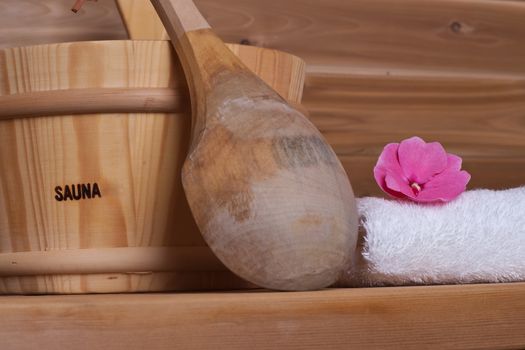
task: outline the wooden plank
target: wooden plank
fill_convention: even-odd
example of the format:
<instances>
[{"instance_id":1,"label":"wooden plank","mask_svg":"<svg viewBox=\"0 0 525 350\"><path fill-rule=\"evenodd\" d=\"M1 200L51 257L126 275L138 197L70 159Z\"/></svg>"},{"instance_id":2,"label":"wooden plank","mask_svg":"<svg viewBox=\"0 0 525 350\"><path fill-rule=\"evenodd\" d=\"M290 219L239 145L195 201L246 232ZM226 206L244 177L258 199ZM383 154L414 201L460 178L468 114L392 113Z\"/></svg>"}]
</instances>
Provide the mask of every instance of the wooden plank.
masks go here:
<instances>
[{"instance_id":1,"label":"wooden plank","mask_svg":"<svg viewBox=\"0 0 525 350\"><path fill-rule=\"evenodd\" d=\"M353 0L349 1L331 0L316 1L304 0L220 0L195 0L211 24L226 41L233 42L245 41L257 45L279 49L293 53L305 59L313 72L353 72L375 74L418 74L453 75L524 76L525 38L525 2L498 0L427 0L422 7L420 0L398 0L393 7L391 0ZM120 39L127 35L113 1L100 1L96 4L87 3L76 17L69 10L72 0L49 0L45 2L38 0L2 0L0 6L0 46L25 45L44 42L83 40Z\"/></svg>"},{"instance_id":2,"label":"wooden plank","mask_svg":"<svg viewBox=\"0 0 525 350\"><path fill-rule=\"evenodd\" d=\"M387 349L391 348L414 349L504 349L525 347L525 283L514 284L414 287L356 289L334 289L315 292L292 293L250 292L133 295L0 297L0 346L3 350L18 349L97 349L138 349L147 348L164 349L181 348L204 349L272 349L285 347L291 349Z\"/></svg>"},{"instance_id":3,"label":"wooden plank","mask_svg":"<svg viewBox=\"0 0 525 350\"><path fill-rule=\"evenodd\" d=\"M304 95L304 104L310 112L311 119L322 132L340 156L353 184L356 195L382 195L372 176L372 170L384 145L417 135L429 141L440 141L449 152L463 156L463 167L472 174L471 188L508 188L525 184L525 80L499 79L387 76L333 75L311 74L307 77Z\"/></svg>"},{"instance_id":4,"label":"wooden plank","mask_svg":"<svg viewBox=\"0 0 525 350\"><path fill-rule=\"evenodd\" d=\"M490 158L504 157L521 160L525 155L525 80L506 80L502 79L409 77L342 75L311 75L307 77L304 95L304 103L310 112L312 120L332 143L340 155L376 155L386 143L415 135L430 139L438 139L453 151L465 156Z\"/></svg>"},{"instance_id":5,"label":"wooden plank","mask_svg":"<svg viewBox=\"0 0 525 350\"><path fill-rule=\"evenodd\" d=\"M261 1L257 0L201 0L197 2L212 25L227 41L245 40L256 45L276 48L296 54L305 59L311 72L351 72L373 74L434 74L506 76L523 76L525 72L523 38L525 34L525 2L473 0L426 0L423 6L420 0L400 0L393 3L389 0L325 0L321 1L295 0L288 1L276 0Z\"/></svg>"},{"instance_id":6,"label":"wooden plank","mask_svg":"<svg viewBox=\"0 0 525 350\"><path fill-rule=\"evenodd\" d=\"M67 0L23 0L1 0L0 5L0 48L48 43L93 40L108 40L127 39L127 34L115 5L112 1L102 0L95 3L88 2L76 15L70 9L75 1Z\"/></svg>"},{"instance_id":7,"label":"wooden plank","mask_svg":"<svg viewBox=\"0 0 525 350\"><path fill-rule=\"evenodd\" d=\"M423 7L418 0L399 0L394 8L388 0L366 0L312 2L305 0L281 1L197 0L198 5L212 24L225 39L278 48L297 54L307 60L309 73L303 101L311 111L312 120L321 129L344 162L358 194L380 194L370 175L375 160L386 143L417 135L442 142L449 151L464 156L465 166L473 175L471 187L502 188L523 185L525 177L525 46L522 39L525 35L525 1L447 0L428 0ZM77 17L69 12L70 0L27 1L5 0L0 3L0 46L50 41L120 38L126 35L114 3L107 1L88 3Z\"/></svg>"}]
</instances>

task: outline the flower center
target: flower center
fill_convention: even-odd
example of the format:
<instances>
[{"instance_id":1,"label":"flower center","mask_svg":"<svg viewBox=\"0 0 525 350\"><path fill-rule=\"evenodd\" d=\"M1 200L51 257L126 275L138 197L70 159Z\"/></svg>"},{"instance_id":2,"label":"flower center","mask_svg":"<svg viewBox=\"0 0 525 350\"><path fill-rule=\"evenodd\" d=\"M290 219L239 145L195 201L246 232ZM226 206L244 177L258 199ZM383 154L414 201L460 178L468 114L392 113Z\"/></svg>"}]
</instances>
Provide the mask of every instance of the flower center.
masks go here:
<instances>
[{"instance_id":1,"label":"flower center","mask_svg":"<svg viewBox=\"0 0 525 350\"><path fill-rule=\"evenodd\" d=\"M421 189L421 187L418 183L414 182L409 186L413 189L413 190L416 195L420 193Z\"/></svg>"}]
</instances>

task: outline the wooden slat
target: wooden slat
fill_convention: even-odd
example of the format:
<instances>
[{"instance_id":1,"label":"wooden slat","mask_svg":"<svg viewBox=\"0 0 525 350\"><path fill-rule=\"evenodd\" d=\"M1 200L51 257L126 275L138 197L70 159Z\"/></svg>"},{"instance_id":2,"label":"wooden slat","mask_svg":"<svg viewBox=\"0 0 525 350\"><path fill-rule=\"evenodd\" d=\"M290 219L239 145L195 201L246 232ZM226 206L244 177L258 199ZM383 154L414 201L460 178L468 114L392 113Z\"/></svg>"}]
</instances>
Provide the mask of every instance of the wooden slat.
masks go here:
<instances>
[{"instance_id":1,"label":"wooden slat","mask_svg":"<svg viewBox=\"0 0 525 350\"><path fill-rule=\"evenodd\" d=\"M503 157L521 160L525 155L525 81L502 80L389 77L327 76L310 75L307 80L304 105L310 110L311 118L330 141L341 155L377 155L385 144L416 134L429 139L438 139L453 151L465 156L491 158Z\"/></svg>"},{"instance_id":2,"label":"wooden slat","mask_svg":"<svg viewBox=\"0 0 525 350\"><path fill-rule=\"evenodd\" d=\"M19 349L171 349L175 348L208 349L350 349L505 349L525 347L525 283L510 284L387 288L363 289L337 289L304 293L236 292L223 293L75 296L0 297L0 347L4 350Z\"/></svg>"},{"instance_id":3,"label":"wooden slat","mask_svg":"<svg viewBox=\"0 0 525 350\"><path fill-rule=\"evenodd\" d=\"M87 2L84 7L76 15L70 9L75 1L67 0L1 0L0 5L0 48L72 41L127 39L127 34L115 5L113 1L101 0L96 3Z\"/></svg>"},{"instance_id":4,"label":"wooden slat","mask_svg":"<svg viewBox=\"0 0 525 350\"><path fill-rule=\"evenodd\" d=\"M426 0L423 5L420 0L399 0L394 3L390 0L326 0L320 1L298 0L244 0L201 0L197 2L215 29L228 41L246 40L256 45L272 47L291 52L305 59L312 72L352 72L374 74L398 73L409 74L462 75L513 76L525 74L523 38L525 34L525 2L510 1L462 0Z\"/></svg>"},{"instance_id":5,"label":"wooden slat","mask_svg":"<svg viewBox=\"0 0 525 350\"><path fill-rule=\"evenodd\" d=\"M226 41L237 42L244 40L253 44L289 51L305 59L313 72L353 72L377 74L436 74L506 76L524 76L525 38L525 2L498 0L426 0L423 6L420 0L398 0L393 7L391 0L325 0L321 1L299 0L195 0L197 4L211 24ZM23 45L73 40L121 39L127 35L113 0L96 3L87 3L77 16L69 12L72 0L1 0L0 5L0 46Z\"/></svg>"},{"instance_id":6,"label":"wooden slat","mask_svg":"<svg viewBox=\"0 0 525 350\"><path fill-rule=\"evenodd\" d=\"M448 151L463 156L463 166L473 175L470 187L506 188L525 184L525 80L499 79L376 76L311 74L307 79L303 102L310 113L311 119L327 138L343 161L358 195L380 195L379 190L372 177L372 169L384 145L417 135L429 141L440 141Z\"/></svg>"},{"instance_id":7,"label":"wooden slat","mask_svg":"<svg viewBox=\"0 0 525 350\"><path fill-rule=\"evenodd\" d=\"M450 152L464 156L465 168L473 173L472 187L502 188L523 185L525 180L525 51L525 2L500 0L428 0L422 5L420 0L399 0L394 5L388 0L330 0L314 2L307 0L220 0L195 0L198 6L223 38L232 42L245 41L252 44L282 49L306 59L309 71L304 99L314 121L322 130L343 159L358 194L380 194L370 175L375 160L384 144L415 135L442 142ZM5 0L0 3L0 46L69 40L121 38L126 34L117 10L111 1L88 2L80 15L75 16L69 12L70 0L50 0L44 3L36 0Z\"/></svg>"}]
</instances>

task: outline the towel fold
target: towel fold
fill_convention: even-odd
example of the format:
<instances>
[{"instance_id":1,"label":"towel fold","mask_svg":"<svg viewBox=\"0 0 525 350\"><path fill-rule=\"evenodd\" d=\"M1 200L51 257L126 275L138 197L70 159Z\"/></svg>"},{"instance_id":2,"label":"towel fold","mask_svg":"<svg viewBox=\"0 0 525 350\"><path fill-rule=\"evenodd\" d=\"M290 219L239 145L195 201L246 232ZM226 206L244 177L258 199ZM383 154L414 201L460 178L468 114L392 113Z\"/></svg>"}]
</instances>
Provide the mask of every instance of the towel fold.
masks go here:
<instances>
[{"instance_id":1,"label":"towel fold","mask_svg":"<svg viewBox=\"0 0 525 350\"><path fill-rule=\"evenodd\" d=\"M466 192L450 203L437 205L425 205L378 198L364 198L357 200L361 219L361 237L355 261L340 281L342 286L370 286L499 282L525 281L525 187L501 191L485 190L475 190Z\"/></svg>"}]
</instances>

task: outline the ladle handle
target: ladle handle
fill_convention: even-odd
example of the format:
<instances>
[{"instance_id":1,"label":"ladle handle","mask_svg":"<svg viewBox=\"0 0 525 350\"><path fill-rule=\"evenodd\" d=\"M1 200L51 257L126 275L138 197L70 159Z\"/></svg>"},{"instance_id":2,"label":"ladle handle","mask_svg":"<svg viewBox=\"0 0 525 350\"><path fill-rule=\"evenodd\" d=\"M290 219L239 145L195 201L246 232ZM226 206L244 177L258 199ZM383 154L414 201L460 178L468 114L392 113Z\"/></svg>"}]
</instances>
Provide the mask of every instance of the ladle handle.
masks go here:
<instances>
[{"instance_id":1,"label":"ladle handle","mask_svg":"<svg viewBox=\"0 0 525 350\"><path fill-rule=\"evenodd\" d=\"M168 34L172 41L179 39L186 33L189 32L202 29L209 29L210 26L195 5L192 0L151 0L151 2L155 8L165 27Z\"/></svg>"}]
</instances>

